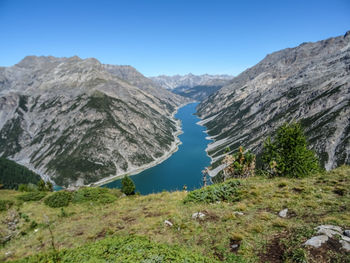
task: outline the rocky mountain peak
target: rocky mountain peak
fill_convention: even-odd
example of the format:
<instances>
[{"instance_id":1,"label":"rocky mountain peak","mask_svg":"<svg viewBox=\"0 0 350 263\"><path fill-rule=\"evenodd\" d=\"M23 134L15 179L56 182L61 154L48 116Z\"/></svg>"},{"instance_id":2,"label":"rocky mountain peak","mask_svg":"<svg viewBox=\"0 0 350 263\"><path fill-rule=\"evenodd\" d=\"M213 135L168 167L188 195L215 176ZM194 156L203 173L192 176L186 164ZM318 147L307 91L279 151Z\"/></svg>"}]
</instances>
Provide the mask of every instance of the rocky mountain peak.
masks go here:
<instances>
[{"instance_id":1,"label":"rocky mountain peak","mask_svg":"<svg viewBox=\"0 0 350 263\"><path fill-rule=\"evenodd\" d=\"M339 36L315 42L304 43L296 47L284 49L268 55L256 65L248 69L236 77L227 85L222 88L199 105L198 111L215 142L209 145L208 152L212 158L214 167L219 167L226 147L234 151L241 145L254 151L259 154L261 150L263 140L284 122L301 121L313 149L318 153L323 167L330 169L345 163L350 163L350 142L349 138L350 120L346 116L350 115L349 101L350 97L350 41L349 37Z\"/></svg>"},{"instance_id":2,"label":"rocky mountain peak","mask_svg":"<svg viewBox=\"0 0 350 263\"><path fill-rule=\"evenodd\" d=\"M109 177L123 174L145 166L161 157L176 146L174 135L178 128L172 115L177 107L186 102L187 100L158 86L131 67L104 65L94 58L81 59L77 57L63 58L28 56L14 66L0 68L0 156L12 159L34 170L46 179L50 179L60 185L85 185Z\"/></svg>"}]
</instances>

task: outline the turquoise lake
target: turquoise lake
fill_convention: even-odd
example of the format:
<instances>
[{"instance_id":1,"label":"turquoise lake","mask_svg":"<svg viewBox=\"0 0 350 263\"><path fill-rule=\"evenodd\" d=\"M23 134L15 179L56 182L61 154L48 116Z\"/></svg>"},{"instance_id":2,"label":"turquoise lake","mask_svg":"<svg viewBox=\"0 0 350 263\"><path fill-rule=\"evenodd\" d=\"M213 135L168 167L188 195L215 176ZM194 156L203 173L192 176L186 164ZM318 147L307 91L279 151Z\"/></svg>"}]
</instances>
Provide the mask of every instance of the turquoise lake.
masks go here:
<instances>
[{"instance_id":1,"label":"turquoise lake","mask_svg":"<svg viewBox=\"0 0 350 263\"><path fill-rule=\"evenodd\" d=\"M195 115L197 103L191 103L179 109L175 117L181 120L183 133L178 137L182 143L179 147L178 151L166 160L161 163L138 174L131 176L136 186L136 190L142 194L147 194L159 192L165 190L169 191L182 190L184 185L186 185L188 190L190 190L201 187L202 181L202 174L201 172L205 167L210 165L210 159L207 155L205 149L210 141L206 139L205 127L196 124L200 119ZM120 188L121 186L120 180L117 180L104 185L104 187L115 188Z\"/></svg>"}]
</instances>

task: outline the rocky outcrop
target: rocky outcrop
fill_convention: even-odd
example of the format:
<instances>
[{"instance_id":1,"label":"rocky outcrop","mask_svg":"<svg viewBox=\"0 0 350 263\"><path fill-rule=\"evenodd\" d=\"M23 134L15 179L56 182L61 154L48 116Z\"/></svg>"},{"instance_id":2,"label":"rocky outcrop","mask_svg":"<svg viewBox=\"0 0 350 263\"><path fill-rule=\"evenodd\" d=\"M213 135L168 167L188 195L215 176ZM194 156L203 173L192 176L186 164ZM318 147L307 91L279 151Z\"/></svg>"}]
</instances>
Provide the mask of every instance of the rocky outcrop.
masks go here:
<instances>
[{"instance_id":1,"label":"rocky outcrop","mask_svg":"<svg viewBox=\"0 0 350 263\"><path fill-rule=\"evenodd\" d=\"M177 107L187 100L158 86L131 67L104 65L92 58L83 60L78 57L64 58L29 56L13 67L0 68L0 156L10 158L36 171L44 178L53 180L60 185L85 185L112 176L119 175L148 164L160 158L174 146L174 134L177 129L177 124L172 116Z\"/></svg>"},{"instance_id":2,"label":"rocky outcrop","mask_svg":"<svg viewBox=\"0 0 350 263\"><path fill-rule=\"evenodd\" d=\"M328 39L313 43L304 43L294 48L289 48L267 55L261 62L245 71L235 78L227 85L201 103L198 108L198 115L205 120L201 121L208 129L208 133L214 141L208 146L207 151L212 158L213 168L219 167L227 146L234 152L241 144L259 155L261 151L263 141L284 122L300 121L304 128L312 149L316 151L321 160L321 164L328 170L345 163L350 164L350 34Z\"/></svg>"},{"instance_id":3,"label":"rocky outcrop","mask_svg":"<svg viewBox=\"0 0 350 263\"><path fill-rule=\"evenodd\" d=\"M304 244L306 246L310 246L316 248L320 248L321 246L329 241L329 239L333 239L336 241L334 242L339 242L339 246L348 253L350 250L350 239L347 235L343 235L342 229L338 226L328 225L322 225L317 227L316 226L317 234L316 232L317 235L307 240Z\"/></svg>"}]
</instances>

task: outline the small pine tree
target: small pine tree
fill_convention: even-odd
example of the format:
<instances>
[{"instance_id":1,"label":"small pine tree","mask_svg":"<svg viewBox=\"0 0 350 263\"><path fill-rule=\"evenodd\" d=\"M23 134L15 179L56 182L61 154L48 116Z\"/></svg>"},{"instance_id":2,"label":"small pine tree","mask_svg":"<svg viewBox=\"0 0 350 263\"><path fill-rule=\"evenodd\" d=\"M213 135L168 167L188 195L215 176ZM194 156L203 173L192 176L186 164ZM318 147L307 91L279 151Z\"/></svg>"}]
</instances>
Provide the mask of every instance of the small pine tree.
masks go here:
<instances>
[{"instance_id":1,"label":"small pine tree","mask_svg":"<svg viewBox=\"0 0 350 263\"><path fill-rule=\"evenodd\" d=\"M319 162L314 152L307 148L307 141L300 124L296 123L288 124L286 123L280 127L279 127L273 140L269 138L265 141L262 155L263 167L271 176L284 176L297 178L306 176L319 170Z\"/></svg>"},{"instance_id":2,"label":"small pine tree","mask_svg":"<svg viewBox=\"0 0 350 263\"><path fill-rule=\"evenodd\" d=\"M45 186L46 190L47 191L52 192L53 190L53 184L51 182L47 181L46 184L46 188Z\"/></svg>"},{"instance_id":3,"label":"small pine tree","mask_svg":"<svg viewBox=\"0 0 350 263\"><path fill-rule=\"evenodd\" d=\"M124 194L129 195L133 195L135 194L135 190L136 188L134 183L131 178L130 178L127 176L125 176L122 180L121 182L122 186L121 190Z\"/></svg>"},{"instance_id":4,"label":"small pine tree","mask_svg":"<svg viewBox=\"0 0 350 263\"><path fill-rule=\"evenodd\" d=\"M244 148L240 145L239 149L240 150L232 155L227 154L221 163L225 164L225 168L223 170L224 181L230 178L246 178L252 176L254 176L255 170L255 162L256 158L254 154L252 154L249 150L245 152Z\"/></svg>"},{"instance_id":5,"label":"small pine tree","mask_svg":"<svg viewBox=\"0 0 350 263\"><path fill-rule=\"evenodd\" d=\"M45 185L45 181L42 179L37 183L37 187L38 191L45 191L46 189Z\"/></svg>"}]
</instances>

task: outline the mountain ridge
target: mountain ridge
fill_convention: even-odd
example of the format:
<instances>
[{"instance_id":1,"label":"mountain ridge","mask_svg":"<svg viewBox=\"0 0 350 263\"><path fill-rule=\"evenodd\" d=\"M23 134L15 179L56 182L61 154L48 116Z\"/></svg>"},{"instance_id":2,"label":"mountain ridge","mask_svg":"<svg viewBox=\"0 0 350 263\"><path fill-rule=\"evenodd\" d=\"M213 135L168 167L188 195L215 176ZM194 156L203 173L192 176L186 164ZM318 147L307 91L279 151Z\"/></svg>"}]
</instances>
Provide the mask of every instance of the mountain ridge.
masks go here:
<instances>
[{"instance_id":1,"label":"mountain ridge","mask_svg":"<svg viewBox=\"0 0 350 263\"><path fill-rule=\"evenodd\" d=\"M10 158L32 169L46 179L50 179L61 185L82 185L92 183L106 177L125 173L155 161L176 146L175 135L179 127L173 116L176 108L189 101L166 90L161 90L149 80L132 68L119 68L128 78L106 70L106 66L94 58L82 59L78 57L64 58L28 56L14 66L0 69L0 134L1 156Z\"/></svg>"},{"instance_id":2,"label":"mountain ridge","mask_svg":"<svg viewBox=\"0 0 350 263\"><path fill-rule=\"evenodd\" d=\"M350 99L349 85L350 57L350 37L348 33L341 36L315 42L304 43L294 48L287 48L268 55L256 65L246 70L232 80L225 86L202 102L198 107L198 114L203 120L204 125L208 128L208 133L214 141L208 146L207 150L212 159L213 168L217 168L212 175L216 174L220 169L220 162L224 155L225 148L230 147L232 151L237 149L240 144L260 154L263 139L285 121L301 121L311 144L312 149L317 152L321 160L321 164L328 170L345 163L349 163L350 153L349 133L350 121L347 117L350 113L349 103Z\"/></svg>"}]
</instances>

